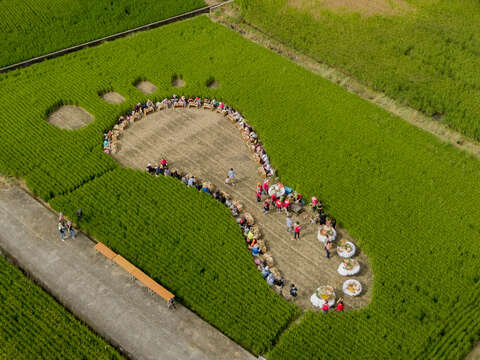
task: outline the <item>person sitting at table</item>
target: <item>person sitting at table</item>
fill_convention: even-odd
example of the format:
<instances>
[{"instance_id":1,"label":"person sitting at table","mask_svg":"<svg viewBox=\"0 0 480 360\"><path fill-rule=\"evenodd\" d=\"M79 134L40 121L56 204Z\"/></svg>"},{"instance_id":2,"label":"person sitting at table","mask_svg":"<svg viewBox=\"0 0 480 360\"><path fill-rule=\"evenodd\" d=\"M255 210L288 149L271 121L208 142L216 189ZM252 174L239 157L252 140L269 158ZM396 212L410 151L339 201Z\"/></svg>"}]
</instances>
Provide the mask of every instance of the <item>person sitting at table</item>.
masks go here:
<instances>
[{"instance_id":1,"label":"person sitting at table","mask_svg":"<svg viewBox=\"0 0 480 360\"><path fill-rule=\"evenodd\" d=\"M273 273L270 272L266 278L267 283L269 286L273 286L274 284L275 278L273 274Z\"/></svg>"},{"instance_id":2,"label":"person sitting at table","mask_svg":"<svg viewBox=\"0 0 480 360\"><path fill-rule=\"evenodd\" d=\"M188 185L188 180L186 176L183 176L181 179L182 183L186 185Z\"/></svg>"},{"instance_id":3,"label":"person sitting at table","mask_svg":"<svg viewBox=\"0 0 480 360\"><path fill-rule=\"evenodd\" d=\"M239 214L238 208L234 205L233 205L231 210L232 216L237 217Z\"/></svg>"},{"instance_id":4,"label":"person sitting at table","mask_svg":"<svg viewBox=\"0 0 480 360\"><path fill-rule=\"evenodd\" d=\"M163 169L160 164L156 167L155 174L156 176L163 175Z\"/></svg>"},{"instance_id":5,"label":"person sitting at table","mask_svg":"<svg viewBox=\"0 0 480 360\"><path fill-rule=\"evenodd\" d=\"M146 170L149 174L153 174L155 171L156 170L152 167L151 163L148 163L147 168L146 166Z\"/></svg>"},{"instance_id":6,"label":"person sitting at table","mask_svg":"<svg viewBox=\"0 0 480 360\"><path fill-rule=\"evenodd\" d=\"M189 179L188 177L187 184L190 187L194 186L195 180L195 178L192 174L192 177L191 175Z\"/></svg>"},{"instance_id":7,"label":"person sitting at table","mask_svg":"<svg viewBox=\"0 0 480 360\"><path fill-rule=\"evenodd\" d=\"M255 244L252 248L252 254L253 256L257 256L260 255L261 252L259 246L258 248L258 244Z\"/></svg>"},{"instance_id":8,"label":"person sitting at table","mask_svg":"<svg viewBox=\"0 0 480 360\"><path fill-rule=\"evenodd\" d=\"M263 265L262 263L261 269L261 273L264 279L270 274L269 266L264 263Z\"/></svg>"},{"instance_id":9,"label":"person sitting at table","mask_svg":"<svg viewBox=\"0 0 480 360\"><path fill-rule=\"evenodd\" d=\"M201 185L197 179L195 179L195 181L194 185L197 190L197 191L201 191L202 186Z\"/></svg>"},{"instance_id":10,"label":"person sitting at table","mask_svg":"<svg viewBox=\"0 0 480 360\"><path fill-rule=\"evenodd\" d=\"M168 168L167 166L165 169L164 167L164 176L170 176L171 174L171 172Z\"/></svg>"},{"instance_id":11,"label":"person sitting at table","mask_svg":"<svg viewBox=\"0 0 480 360\"><path fill-rule=\"evenodd\" d=\"M195 99L195 103L197 104L197 108L200 108L202 104L201 98L197 96Z\"/></svg>"}]
</instances>

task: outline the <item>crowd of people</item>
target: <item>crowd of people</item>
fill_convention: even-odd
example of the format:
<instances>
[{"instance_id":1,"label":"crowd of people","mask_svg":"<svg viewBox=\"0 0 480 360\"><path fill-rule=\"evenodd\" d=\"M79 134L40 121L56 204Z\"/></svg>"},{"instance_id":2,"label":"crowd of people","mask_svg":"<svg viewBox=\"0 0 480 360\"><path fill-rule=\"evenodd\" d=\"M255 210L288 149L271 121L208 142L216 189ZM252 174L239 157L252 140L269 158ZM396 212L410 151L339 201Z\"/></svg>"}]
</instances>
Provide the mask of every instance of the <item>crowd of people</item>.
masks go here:
<instances>
[{"instance_id":1,"label":"crowd of people","mask_svg":"<svg viewBox=\"0 0 480 360\"><path fill-rule=\"evenodd\" d=\"M210 183L201 181L191 174L185 174L176 169L170 169L166 159L162 159L155 165L148 163L145 171L154 176L168 176L175 177L187 186L196 188L200 192L207 193L230 209L232 215L236 220L242 231L247 247L254 258L254 261L266 282L271 286L275 286L279 287L281 292L285 284L285 280L280 277L278 273L276 274L272 271L266 259L261 260L261 256L265 255L266 247L261 241L261 233L258 227L254 225L254 221L248 213L242 213L242 207L237 201L233 201L230 195L222 191L215 189ZM235 172L232 167L228 173L226 183L234 186ZM292 284L289 291L291 297L296 298L298 289Z\"/></svg>"},{"instance_id":2,"label":"crowd of people","mask_svg":"<svg viewBox=\"0 0 480 360\"><path fill-rule=\"evenodd\" d=\"M59 231L60 238L63 242L69 235L73 240L75 238L76 234L72 224L70 220L67 221L66 222L62 212L60 212L59 216L59 220L57 226L58 231Z\"/></svg>"},{"instance_id":3,"label":"crowd of people","mask_svg":"<svg viewBox=\"0 0 480 360\"><path fill-rule=\"evenodd\" d=\"M261 141L252 127L240 113L233 108L215 99L179 96L174 94L171 98L164 98L163 100L154 102L149 99L144 103L137 103L131 111L119 117L114 129L105 133L103 146L106 153L115 152L118 135L133 122L151 112L167 109L184 108L202 108L220 113L232 121L241 132L242 136L260 167L259 171L264 179L263 183L258 183L255 191L257 203L263 203L263 210L266 215L273 210L287 215L286 219L287 231L292 236L292 240L299 240L303 225L298 222L293 222L291 214L293 208L297 210L305 205L302 195L279 183L271 185L284 188L285 193L280 196L275 192L269 192L270 186L270 179L275 175L275 171ZM223 204L228 207L242 229L248 249L250 250L260 271L270 286L279 286L283 288L285 281L271 272L266 260L260 261L258 257L264 255L265 247L259 244L260 231L255 231L252 225L241 211L238 202L232 200L230 196L224 192L217 190L208 182L202 182L191 174L185 174L176 169L170 169L166 160L162 159L155 167L150 162L146 168L147 172L156 176L168 176L175 177L187 186L195 188L199 191L209 194ZM321 225L330 224L335 228L337 221L324 212L323 204L313 196L310 205L315 215L311 222ZM225 183L234 186L236 182L234 169L232 167L228 172ZM297 288L292 283L290 291L292 298L297 295ZM325 246L326 256L330 257L331 243L327 242Z\"/></svg>"}]
</instances>

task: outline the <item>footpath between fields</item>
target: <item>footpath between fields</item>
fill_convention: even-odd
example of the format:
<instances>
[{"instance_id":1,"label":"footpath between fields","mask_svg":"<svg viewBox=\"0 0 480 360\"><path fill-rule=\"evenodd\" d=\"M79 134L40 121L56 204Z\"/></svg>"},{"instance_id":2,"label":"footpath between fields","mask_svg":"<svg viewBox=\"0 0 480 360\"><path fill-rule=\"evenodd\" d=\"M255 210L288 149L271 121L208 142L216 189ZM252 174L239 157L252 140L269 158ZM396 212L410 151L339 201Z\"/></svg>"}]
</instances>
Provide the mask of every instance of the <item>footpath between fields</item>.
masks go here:
<instances>
[{"instance_id":1,"label":"footpath between fields","mask_svg":"<svg viewBox=\"0 0 480 360\"><path fill-rule=\"evenodd\" d=\"M68 239L64 242L60 241L56 227L57 215L50 211L19 187L13 186L0 186L0 247L3 252L70 311L127 356L136 359L199 359L255 359L252 355L180 304L175 311L168 310L164 300L157 296L149 295L142 285L131 279L125 271L105 258L93 248L94 244L90 239L81 233L74 239Z\"/></svg>"}]
</instances>

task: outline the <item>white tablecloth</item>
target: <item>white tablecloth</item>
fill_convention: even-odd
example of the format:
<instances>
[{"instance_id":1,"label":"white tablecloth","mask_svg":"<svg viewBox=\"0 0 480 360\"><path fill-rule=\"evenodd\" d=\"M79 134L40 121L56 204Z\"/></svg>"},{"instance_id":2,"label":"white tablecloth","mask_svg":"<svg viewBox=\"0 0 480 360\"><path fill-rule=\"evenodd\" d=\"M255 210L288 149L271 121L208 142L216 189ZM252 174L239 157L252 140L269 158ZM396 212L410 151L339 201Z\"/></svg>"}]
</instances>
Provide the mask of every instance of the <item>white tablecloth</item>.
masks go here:
<instances>
[{"instance_id":1,"label":"white tablecloth","mask_svg":"<svg viewBox=\"0 0 480 360\"><path fill-rule=\"evenodd\" d=\"M321 308L324 304L325 300L322 299L317 296L315 292L311 297L310 300L313 306L315 307L319 307ZM335 293L333 293L333 299L328 302L329 306L329 307L333 307L335 304Z\"/></svg>"},{"instance_id":2,"label":"white tablecloth","mask_svg":"<svg viewBox=\"0 0 480 360\"><path fill-rule=\"evenodd\" d=\"M352 251L348 253L343 251L338 247L337 248L337 254L341 257L345 258L349 258L355 255L356 249L355 245L351 242L347 241L347 245L348 244L352 247Z\"/></svg>"},{"instance_id":3,"label":"white tablecloth","mask_svg":"<svg viewBox=\"0 0 480 360\"><path fill-rule=\"evenodd\" d=\"M360 282L356 280L352 279L345 281L343 285L343 291L346 295L353 296L357 296L361 294L362 290L362 286ZM359 291L354 293L347 289L347 284L350 282L354 282L358 284L359 286Z\"/></svg>"},{"instance_id":4,"label":"white tablecloth","mask_svg":"<svg viewBox=\"0 0 480 360\"><path fill-rule=\"evenodd\" d=\"M327 235L322 235L320 232L322 228L321 226L318 231L317 238L320 241L325 244L327 240L327 239L331 242L335 240L337 234L335 229L333 228L330 230L334 233L332 235L328 237Z\"/></svg>"},{"instance_id":5,"label":"white tablecloth","mask_svg":"<svg viewBox=\"0 0 480 360\"><path fill-rule=\"evenodd\" d=\"M284 186L279 186L278 184L274 184L269 188L268 193L271 197L274 193L277 198L279 198L285 195L285 190Z\"/></svg>"},{"instance_id":6,"label":"white tablecloth","mask_svg":"<svg viewBox=\"0 0 480 360\"><path fill-rule=\"evenodd\" d=\"M351 276L357 274L360 270L360 265L358 262L352 269L348 270L344 268L344 264L345 263L341 262L337 270L338 273L343 276Z\"/></svg>"}]
</instances>

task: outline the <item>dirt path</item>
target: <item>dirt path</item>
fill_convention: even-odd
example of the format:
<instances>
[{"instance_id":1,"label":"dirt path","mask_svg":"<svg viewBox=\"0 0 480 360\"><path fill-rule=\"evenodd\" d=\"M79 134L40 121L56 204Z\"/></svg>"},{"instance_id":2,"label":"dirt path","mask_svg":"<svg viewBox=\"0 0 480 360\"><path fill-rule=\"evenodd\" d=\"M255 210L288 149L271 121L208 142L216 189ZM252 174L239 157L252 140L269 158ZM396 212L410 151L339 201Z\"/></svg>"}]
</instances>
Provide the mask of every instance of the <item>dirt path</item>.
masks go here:
<instances>
[{"instance_id":1,"label":"dirt path","mask_svg":"<svg viewBox=\"0 0 480 360\"><path fill-rule=\"evenodd\" d=\"M334 286L337 294L342 295L342 284L346 279L336 272L341 260L334 252L331 260L326 259L324 250L317 238L317 228L309 224L304 227L301 241L292 241L286 230L286 216L275 212L265 215L262 210L263 203L256 202L254 189L257 183L262 180L257 171L258 166L254 161L238 130L234 124L219 114L206 110L178 109L158 112L148 116L135 123L125 132L120 140L119 151L114 157L124 166L144 170L148 162L155 164L163 157L168 159L171 168L176 168L193 174L202 180L208 180L221 189L232 195L233 199L239 200L254 217L263 232L267 247L283 277L297 286L299 290L297 304L303 308L313 308L308 300L318 286L328 284ZM362 254L356 258L360 261L363 270L357 278L362 282L366 290L362 296L355 298L345 297L347 308L366 306L371 296L372 274L366 256ZM239 183L234 187L223 184L230 167L235 169ZM344 231L339 231L343 236L347 236ZM287 293L288 284L283 292Z\"/></svg>"},{"instance_id":2,"label":"dirt path","mask_svg":"<svg viewBox=\"0 0 480 360\"><path fill-rule=\"evenodd\" d=\"M8 188L0 188L0 251L12 258L63 305L102 336L125 352L131 358L136 359L167 360L254 359L253 356L183 306L178 305L176 311L168 310L163 299L157 296L151 296L141 284L130 279L127 273L120 267L110 262L96 251L91 240L81 234L75 238L61 242L56 230L57 216L47 209L19 187L12 186Z\"/></svg>"},{"instance_id":3,"label":"dirt path","mask_svg":"<svg viewBox=\"0 0 480 360\"><path fill-rule=\"evenodd\" d=\"M273 51L310 71L338 84L348 91L357 95L368 101L373 103L417 127L434 135L442 141L450 144L476 157L480 158L480 143L469 138L441 123L435 118L427 116L412 108L404 105L380 92L375 91L357 81L357 80L338 69L317 61L312 58L297 51L264 33L259 29L251 25L241 21L238 10L235 4L228 4L215 11L210 14L211 19L235 31L244 37Z\"/></svg>"}]
</instances>

